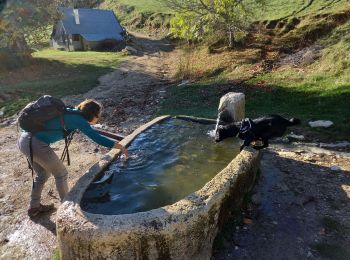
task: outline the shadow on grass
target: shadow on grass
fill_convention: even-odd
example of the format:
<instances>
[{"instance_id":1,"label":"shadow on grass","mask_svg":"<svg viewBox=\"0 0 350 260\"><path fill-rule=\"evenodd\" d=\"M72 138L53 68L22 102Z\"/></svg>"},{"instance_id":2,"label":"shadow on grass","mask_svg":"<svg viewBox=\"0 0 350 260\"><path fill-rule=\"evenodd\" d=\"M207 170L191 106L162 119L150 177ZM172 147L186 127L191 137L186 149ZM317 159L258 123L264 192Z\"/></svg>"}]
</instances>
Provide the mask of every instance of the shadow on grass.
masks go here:
<instances>
[{"instance_id":1,"label":"shadow on grass","mask_svg":"<svg viewBox=\"0 0 350 260\"><path fill-rule=\"evenodd\" d=\"M4 76L1 81L0 90L0 107L5 106L6 108L6 115L10 115L17 111L20 107L24 105L29 101L34 99L41 95L46 94L61 97L68 95L83 93L98 85L98 77L111 71L113 69L108 66L98 66L86 64L67 64L62 62L36 58L28 66L5 72L1 72Z\"/></svg>"},{"instance_id":2,"label":"shadow on grass","mask_svg":"<svg viewBox=\"0 0 350 260\"><path fill-rule=\"evenodd\" d=\"M71 95L82 94L87 92L95 87L99 84L99 77L113 71L119 71L117 64L122 61L116 59L115 62L107 60L105 65L102 60L99 64L68 64L63 62L44 59L42 58L36 58L29 66L6 72L0 70L0 108L5 107L5 116L10 116L20 110L29 102L44 94L52 95L60 98ZM154 76L149 74L146 67L145 70L122 72L127 76L133 75L138 78L144 77L152 81L160 81ZM122 84L124 78L119 77ZM130 96L131 101L134 98Z\"/></svg>"},{"instance_id":3,"label":"shadow on grass","mask_svg":"<svg viewBox=\"0 0 350 260\"><path fill-rule=\"evenodd\" d=\"M108 58L99 58L102 60L95 60L90 57L85 57L82 53L82 58L87 60L81 60L81 64L75 63L80 59L76 55L70 56L63 55L66 62L41 58L33 58L30 62L26 62L23 66L12 70L0 71L0 108L5 106L5 116L9 116L21 109L24 105L42 95L47 94L59 97L85 93L99 84L98 78L103 75L116 69L118 63L121 62L121 58L109 56ZM161 51L168 52L173 50L174 46L170 41L164 40L156 40L145 38L132 36L134 42L141 51L136 54L139 56L157 54ZM146 78L150 78L145 67L145 71L133 71L134 74L144 74ZM121 57L119 53L111 53L111 55L117 54Z\"/></svg>"},{"instance_id":4,"label":"shadow on grass","mask_svg":"<svg viewBox=\"0 0 350 260\"><path fill-rule=\"evenodd\" d=\"M326 96L320 91L302 91L295 88L287 88L279 86L266 86L250 85L240 82L233 82L222 84L197 84L182 86L174 86L169 89L168 94L162 104L158 114L169 114L173 115L182 114L202 117L206 117L215 119L217 116L217 108L219 103L220 97L229 92L243 92L246 96L246 115L251 118L269 114L279 114L288 117L296 117L301 119L304 127L309 131L307 122L311 120L330 120L334 122L334 126L327 129L319 130L312 130L312 133L322 136L326 139L346 139L350 140L350 111L348 108L348 101L350 98L349 85L344 85L340 87L330 95Z\"/></svg>"}]
</instances>

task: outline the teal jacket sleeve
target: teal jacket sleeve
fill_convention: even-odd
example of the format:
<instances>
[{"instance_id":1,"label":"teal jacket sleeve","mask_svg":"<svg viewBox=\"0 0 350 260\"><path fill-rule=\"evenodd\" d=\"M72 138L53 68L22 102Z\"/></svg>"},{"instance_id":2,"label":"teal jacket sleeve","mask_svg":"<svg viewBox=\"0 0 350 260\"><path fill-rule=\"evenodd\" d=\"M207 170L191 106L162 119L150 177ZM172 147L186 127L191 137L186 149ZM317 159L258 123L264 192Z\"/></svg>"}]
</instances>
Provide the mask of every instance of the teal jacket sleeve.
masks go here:
<instances>
[{"instance_id":1,"label":"teal jacket sleeve","mask_svg":"<svg viewBox=\"0 0 350 260\"><path fill-rule=\"evenodd\" d=\"M93 129L89 123L82 117L79 115L73 115L69 118L67 118L67 121L69 121L73 120L75 126L71 127L68 126L71 125L67 123L67 128L72 129L77 129L79 130L95 142L99 144L108 148L112 148L115 144L115 142L101 135Z\"/></svg>"}]
</instances>

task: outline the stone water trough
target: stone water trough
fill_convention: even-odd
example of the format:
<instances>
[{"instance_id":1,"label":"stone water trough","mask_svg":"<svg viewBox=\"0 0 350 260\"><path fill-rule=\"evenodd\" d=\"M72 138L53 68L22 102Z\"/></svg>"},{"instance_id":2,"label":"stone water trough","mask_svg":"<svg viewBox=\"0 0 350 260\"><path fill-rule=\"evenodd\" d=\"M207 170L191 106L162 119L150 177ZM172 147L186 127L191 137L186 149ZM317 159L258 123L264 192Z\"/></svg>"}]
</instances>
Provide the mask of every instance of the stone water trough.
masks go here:
<instances>
[{"instance_id":1,"label":"stone water trough","mask_svg":"<svg viewBox=\"0 0 350 260\"><path fill-rule=\"evenodd\" d=\"M57 216L57 232L60 254L62 259L179 259L198 259L202 260L211 258L213 243L218 232L229 216L229 212L234 207L239 208L242 203L244 195L253 188L260 161L260 152L245 147L231 162L200 189L172 204L142 212L128 214L112 215L96 214L82 210L81 203L84 193L89 186L119 155L119 150L112 150L100 161L91 167L78 181L72 189L59 209ZM141 133L152 126L166 120L170 116L162 116L153 120L139 128L120 142L123 146L128 146ZM202 119L186 118L200 123Z\"/></svg>"}]
</instances>

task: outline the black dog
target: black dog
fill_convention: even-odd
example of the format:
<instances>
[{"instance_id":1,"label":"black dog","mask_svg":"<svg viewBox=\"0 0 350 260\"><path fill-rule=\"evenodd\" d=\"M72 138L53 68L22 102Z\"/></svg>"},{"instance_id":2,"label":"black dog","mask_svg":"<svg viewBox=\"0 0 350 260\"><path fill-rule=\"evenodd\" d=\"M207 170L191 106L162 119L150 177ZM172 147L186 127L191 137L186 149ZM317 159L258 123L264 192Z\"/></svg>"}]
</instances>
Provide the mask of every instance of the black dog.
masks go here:
<instances>
[{"instance_id":1,"label":"black dog","mask_svg":"<svg viewBox=\"0 0 350 260\"><path fill-rule=\"evenodd\" d=\"M252 120L248 118L245 119L240 122L237 122L224 125L219 125L216 130L215 141L218 142L228 137L233 137L237 136L244 141L244 142L240 149L241 151L245 146L249 146L252 141L256 141L261 140L264 144L261 146L252 146L256 149L261 149L269 146L268 139L276 137L281 137L285 132L287 127L299 124L301 120L294 118L288 120L278 115L272 115L258 118Z\"/></svg>"}]
</instances>

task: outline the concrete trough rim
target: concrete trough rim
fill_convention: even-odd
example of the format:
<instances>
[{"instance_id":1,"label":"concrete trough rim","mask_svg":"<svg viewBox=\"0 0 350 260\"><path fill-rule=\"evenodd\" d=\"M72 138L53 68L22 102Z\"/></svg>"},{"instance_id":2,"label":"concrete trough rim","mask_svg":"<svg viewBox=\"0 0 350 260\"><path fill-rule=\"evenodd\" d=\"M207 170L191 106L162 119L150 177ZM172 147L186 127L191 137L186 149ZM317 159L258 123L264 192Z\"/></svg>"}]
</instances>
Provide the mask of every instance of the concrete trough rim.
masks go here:
<instances>
[{"instance_id":1,"label":"concrete trough rim","mask_svg":"<svg viewBox=\"0 0 350 260\"><path fill-rule=\"evenodd\" d=\"M57 228L58 236L61 228L70 233L98 234L108 236L109 233L116 233L152 231L157 232L157 225L161 225L161 229L172 229L169 218L176 216L176 222L187 221L189 218L201 216L201 212L206 212L219 200L223 200L226 194L223 190L228 191L238 177L239 173L250 167L250 162L261 156L259 152L250 148L245 148L242 152L237 155L226 167L216 174L216 176L204 185L201 189L194 192L173 204L143 212L139 212L130 214L114 215L109 215L97 214L86 212L81 209L80 204L84 192L99 172L104 170L120 153L116 148L110 151L102 162L98 162L87 171L79 180L69 193L59 209L57 215ZM136 136L153 125L171 117L170 115L158 117L137 129L119 143L126 146L134 140ZM80 189L75 186L82 185ZM153 223L154 225L149 225L146 223ZM231 172L234 168L234 173Z\"/></svg>"}]
</instances>

